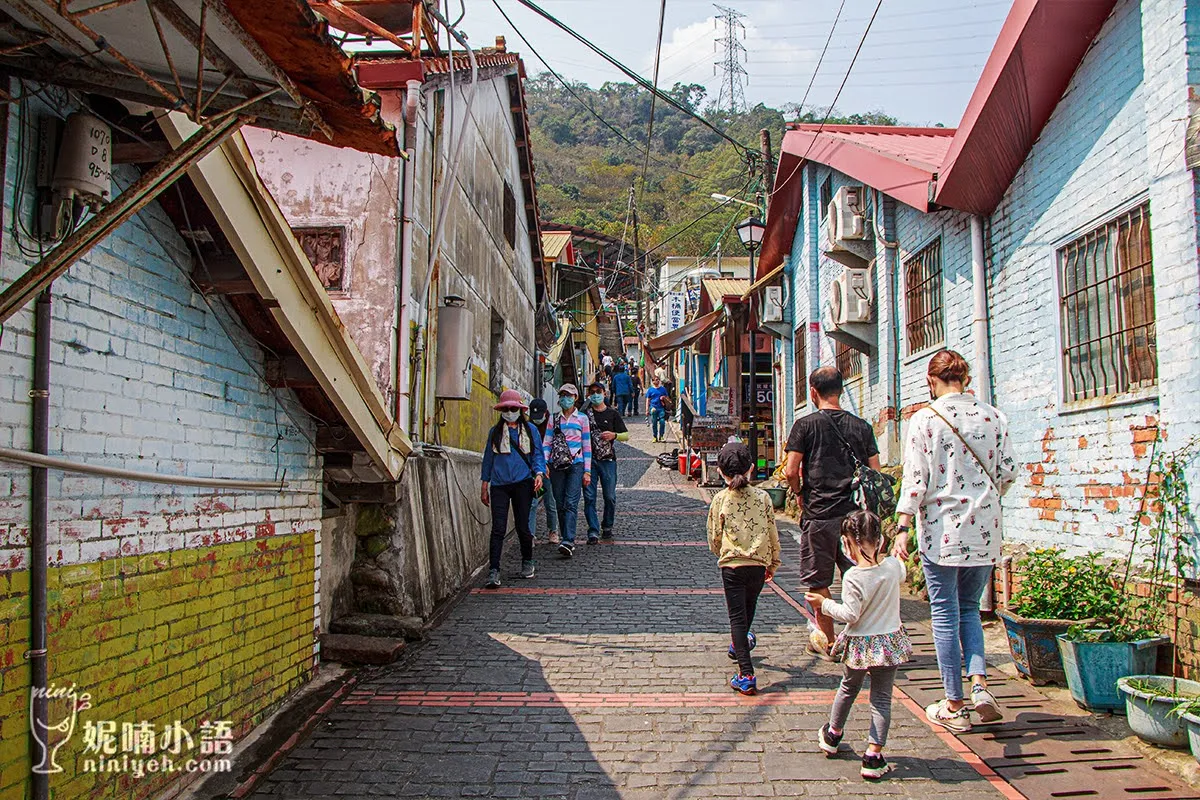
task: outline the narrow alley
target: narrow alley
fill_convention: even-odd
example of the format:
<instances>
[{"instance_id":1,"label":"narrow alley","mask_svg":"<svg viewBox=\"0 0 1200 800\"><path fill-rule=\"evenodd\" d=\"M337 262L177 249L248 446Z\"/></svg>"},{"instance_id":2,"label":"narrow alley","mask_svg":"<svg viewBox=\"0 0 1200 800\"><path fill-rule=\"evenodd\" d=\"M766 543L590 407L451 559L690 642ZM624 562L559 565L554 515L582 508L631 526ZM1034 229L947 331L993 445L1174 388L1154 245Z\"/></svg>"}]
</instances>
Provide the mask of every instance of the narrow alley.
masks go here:
<instances>
[{"instance_id":1,"label":"narrow alley","mask_svg":"<svg viewBox=\"0 0 1200 800\"><path fill-rule=\"evenodd\" d=\"M716 563L705 546L706 491L657 466L648 429L641 418L631 422L632 446L620 445L617 537L614 543L579 547L574 560L561 561L543 538L537 548L538 576L530 582L515 578L520 556L510 536L500 590L474 589L423 643L396 664L363 672L339 702L248 796L299 798L346 796L623 798L772 797L899 794L905 796L997 797L1001 795L908 708L897 701L888 755L898 768L884 785L866 785L857 775L868 715L862 704L852 716L846 741L857 750L828 761L816 747L815 733L825 719L841 669L805 654L806 619L782 594L764 591L755 624L760 695L745 698L729 691L728 624ZM780 531L786 559L778 580L790 589L787 557L796 547L785 528Z\"/></svg>"}]
</instances>

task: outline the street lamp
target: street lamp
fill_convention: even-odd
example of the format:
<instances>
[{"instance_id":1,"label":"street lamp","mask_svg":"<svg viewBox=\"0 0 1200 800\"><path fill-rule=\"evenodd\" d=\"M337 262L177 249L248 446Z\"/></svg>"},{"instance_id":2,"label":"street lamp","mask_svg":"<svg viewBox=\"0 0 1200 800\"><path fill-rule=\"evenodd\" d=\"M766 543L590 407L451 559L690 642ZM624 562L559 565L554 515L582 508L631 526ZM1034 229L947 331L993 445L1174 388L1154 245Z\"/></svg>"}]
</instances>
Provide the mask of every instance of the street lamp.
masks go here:
<instances>
[{"instance_id":1,"label":"street lamp","mask_svg":"<svg viewBox=\"0 0 1200 800\"><path fill-rule=\"evenodd\" d=\"M758 468L758 427L759 407L757 389L757 328L753 306L754 296L750 297L750 379L749 383L751 410L750 431L751 451L755 475ZM750 279L752 283L755 279L754 254L762 242L766 226L756 217L750 217L736 226L739 238L750 254Z\"/></svg>"}]
</instances>

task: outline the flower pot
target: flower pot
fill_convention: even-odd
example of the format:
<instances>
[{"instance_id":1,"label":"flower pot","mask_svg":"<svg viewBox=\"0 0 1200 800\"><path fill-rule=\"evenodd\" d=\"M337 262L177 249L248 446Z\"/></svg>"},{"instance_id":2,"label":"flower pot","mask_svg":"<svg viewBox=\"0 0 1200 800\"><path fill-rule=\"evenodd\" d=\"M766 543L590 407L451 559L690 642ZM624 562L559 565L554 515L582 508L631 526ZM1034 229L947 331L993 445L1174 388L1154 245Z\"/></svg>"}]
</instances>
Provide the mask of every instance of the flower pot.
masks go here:
<instances>
[{"instance_id":1,"label":"flower pot","mask_svg":"<svg viewBox=\"0 0 1200 800\"><path fill-rule=\"evenodd\" d=\"M778 510L784 508L786 504L788 488L784 487L765 487L764 490L769 494L774 508Z\"/></svg>"},{"instance_id":2,"label":"flower pot","mask_svg":"<svg viewBox=\"0 0 1200 800\"><path fill-rule=\"evenodd\" d=\"M1004 623L1013 660L1020 674L1027 678L1034 686L1053 682L1061 686L1067 685L1057 636L1076 624L1092 624L1094 620L1079 621L1026 618L1003 609L997 609L996 613Z\"/></svg>"},{"instance_id":3,"label":"flower pot","mask_svg":"<svg viewBox=\"0 0 1200 800\"><path fill-rule=\"evenodd\" d=\"M1186 725L1188 741L1190 751L1194 759L1200 763L1200 717L1190 713L1186 713L1181 716Z\"/></svg>"},{"instance_id":4,"label":"flower pot","mask_svg":"<svg viewBox=\"0 0 1200 800\"><path fill-rule=\"evenodd\" d=\"M1185 721L1180 716L1170 713L1181 699L1200 696L1200 682L1168 676L1144 675L1134 675L1121 678L1116 684L1125 699L1127 719L1130 729L1146 742L1162 746L1182 749L1188 745L1188 735ZM1129 684L1136 682L1148 684L1159 691L1145 691Z\"/></svg>"},{"instance_id":5,"label":"flower pot","mask_svg":"<svg viewBox=\"0 0 1200 800\"><path fill-rule=\"evenodd\" d=\"M1086 710L1125 713L1125 700L1117 689L1117 680L1128 675L1150 674L1154 672L1160 646L1169 644L1169 638L1164 636L1132 642L1096 642L1074 641L1061 634L1057 638L1060 646L1067 685L1075 702Z\"/></svg>"}]
</instances>

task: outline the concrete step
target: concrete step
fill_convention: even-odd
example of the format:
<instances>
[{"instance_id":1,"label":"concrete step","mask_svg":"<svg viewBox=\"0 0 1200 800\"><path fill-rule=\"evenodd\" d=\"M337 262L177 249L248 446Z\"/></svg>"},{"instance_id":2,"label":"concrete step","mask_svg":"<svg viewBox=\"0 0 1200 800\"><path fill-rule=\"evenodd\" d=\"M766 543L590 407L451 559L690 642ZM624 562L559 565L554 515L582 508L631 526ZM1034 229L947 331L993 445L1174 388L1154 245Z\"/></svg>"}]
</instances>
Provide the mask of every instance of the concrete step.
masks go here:
<instances>
[{"instance_id":1,"label":"concrete step","mask_svg":"<svg viewBox=\"0 0 1200 800\"><path fill-rule=\"evenodd\" d=\"M398 659L405 646L404 639L398 639L348 634L325 633L320 635L320 654L322 661L330 661L345 664L368 665L380 665L392 663Z\"/></svg>"},{"instance_id":2,"label":"concrete step","mask_svg":"<svg viewBox=\"0 0 1200 800\"><path fill-rule=\"evenodd\" d=\"M421 617L412 616L404 617L385 614L354 613L340 617L332 622L329 627L331 633L356 635L370 637L397 638L416 642L424 637L424 622Z\"/></svg>"}]
</instances>

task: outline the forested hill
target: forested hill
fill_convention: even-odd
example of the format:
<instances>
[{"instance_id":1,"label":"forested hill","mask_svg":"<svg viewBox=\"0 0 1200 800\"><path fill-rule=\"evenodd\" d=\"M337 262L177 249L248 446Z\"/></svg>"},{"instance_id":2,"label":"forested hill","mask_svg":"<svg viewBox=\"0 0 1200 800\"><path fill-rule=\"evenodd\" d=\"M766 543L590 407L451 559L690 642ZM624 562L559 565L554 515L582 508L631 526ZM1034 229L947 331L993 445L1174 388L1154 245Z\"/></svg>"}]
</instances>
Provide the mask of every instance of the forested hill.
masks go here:
<instances>
[{"instance_id":1,"label":"forested hill","mask_svg":"<svg viewBox=\"0 0 1200 800\"><path fill-rule=\"evenodd\" d=\"M638 184L645 155L644 149L650 109L650 94L631 83L606 83L595 90L582 83L569 84L577 99L548 72L526 82L541 218L588 227L620 238L626 222L630 187ZM645 189L638 204L642 248L653 247L719 204L709 196L715 192L752 200L759 178L752 183L741 151L683 112L661 101L656 104L653 142ZM683 106L701 113L712 125L757 152L760 129L769 129L776 154L787 120L821 120L812 110L789 107L782 110L759 105L740 115L705 108L705 88L698 85L676 84L668 93ZM741 246L729 226L753 211L733 203L687 229L665 247L661 254L704 254L710 250L723 230L725 252L741 253ZM829 119L841 123L897 124L895 119L878 112ZM590 113L581 103L587 103L597 114Z\"/></svg>"}]
</instances>

